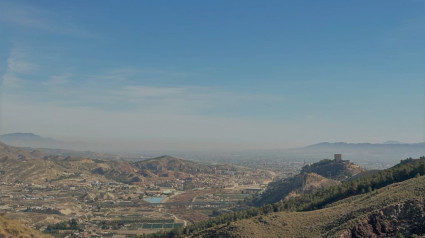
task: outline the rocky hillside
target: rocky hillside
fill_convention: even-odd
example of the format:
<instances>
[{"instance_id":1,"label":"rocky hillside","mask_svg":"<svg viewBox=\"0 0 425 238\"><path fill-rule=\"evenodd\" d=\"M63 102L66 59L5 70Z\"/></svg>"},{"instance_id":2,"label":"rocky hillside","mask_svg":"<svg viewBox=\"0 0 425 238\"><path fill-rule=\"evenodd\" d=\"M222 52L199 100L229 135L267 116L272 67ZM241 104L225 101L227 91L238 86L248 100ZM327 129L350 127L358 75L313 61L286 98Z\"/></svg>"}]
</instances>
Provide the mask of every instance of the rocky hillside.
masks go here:
<instances>
[{"instance_id":1,"label":"rocky hillside","mask_svg":"<svg viewBox=\"0 0 425 238\"><path fill-rule=\"evenodd\" d=\"M348 160L340 160L334 159L335 160L325 159L310 165L303 166L301 173L316 173L325 177L328 178L342 181L347 179L351 177L364 171L364 169Z\"/></svg>"},{"instance_id":2,"label":"rocky hillside","mask_svg":"<svg viewBox=\"0 0 425 238\"><path fill-rule=\"evenodd\" d=\"M249 219L245 219L204 230L190 237L339 237L343 238L354 237L416 237L421 236L425 234L424 224L425 220L425 176L417 177L400 183L396 183L369 193L351 197L341 200L322 209L302 212L289 212L285 211L255 216Z\"/></svg>"},{"instance_id":3,"label":"rocky hillside","mask_svg":"<svg viewBox=\"0 0 425 238\"><path fill-rule=\"evenodd\" d=\"M424 201L415 199L413 200L408 200L402 203L391 205L383 208L383 209L375 211L369 215L359 220L358 223L344 231L339 236L339 238L366 237L413 237L425 234L425 229L424 225L425 221Z\"/></svg>"},{"instance_id":4,"label":"rocky hillside","mask_svg":"<svg viewBox=\"0 0 425 238\"><path fill-rule=\"evenodd\" d=\"M347 160L333 160L325 159L313 164L304 166L302 169L300 174L287 178L275 181L269 184L265 192L253 198L253 204L257 206L266 204L270 204L289 197L298 196L299 194L308 193L318 189L328 188L341 183L341 181L346 181L354 176L359 175L364 172L364 169L357 165Z\"/></svg>"},{"instance_id":5,"label":"rocky hillside","mask_svg":"<svg viewBox=\"0 0 425 238\"><path fill-rule=\"evenodd\" d=\"M145 237L342 237L346 236L357 237L421 237L425 235L424 229L418 227L423 226L425 214L423 210L425 199L425 156L418 159L409 158L390 168L324 189L319 189L309 193L305 193L271 204L267 204L260 207L255 207L224 214L206 221L199 222L181 230L175 230L158 234L149 235ZM412 206L408 204L417 204Z\"/></svg>"},{"instance_id":6,"label":"rocky hillside","mask_svg":"<svg viewBox=\"0 0 425 238\"><path fill-rule=\"evenodd\" d=\"M327 188L341 183L339 181L327 178L315 173L302 173L291 177L287 178L273 182L269 184L267 189L262 194L255 198L254 197L253 203L258 206L266 204L270 204L289 197L293 197L303 193L309 193L317 189L323 188Z\"/></svg>"},{"instance_id":7,"label":"rocky hillside","mask_svg":"<svg viewBox=\"0 0 425 238\"><path fill-rule=\"evenodd\" d=\"M12 220L5 218L2 214L0 217L0 237L8 237L37 238L47 238L51 236L46 235L34 230L27 226L17 221Z\"/></svg>"}]
</instances>

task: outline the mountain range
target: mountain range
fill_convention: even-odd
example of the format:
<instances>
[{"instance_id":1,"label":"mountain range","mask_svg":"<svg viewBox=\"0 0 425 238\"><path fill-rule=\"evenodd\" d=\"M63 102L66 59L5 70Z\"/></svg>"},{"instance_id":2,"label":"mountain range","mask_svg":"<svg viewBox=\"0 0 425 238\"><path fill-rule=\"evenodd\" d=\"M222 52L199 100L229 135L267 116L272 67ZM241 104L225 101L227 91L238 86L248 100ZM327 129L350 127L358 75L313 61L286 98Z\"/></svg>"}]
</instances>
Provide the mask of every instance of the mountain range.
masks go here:
<instances>
[{"instance_id":1,"label":"mountain range","mask_svg":"<svg viewBox=\"0 0 425 238\"><path fill-rule=\"evenodd\" d=\"M368 143L352 143L338 142L334 143L325 142L321 143L315 144L300 148L285 150L281 152L286 156L294 158L310 160L315 160L327 158L332 154L338 153L343 155L344 158L360 164L378 162L392 165L398 163L401 159L412 158L417 158L425 154L425 142L419 143L384 143L380 144Z\"/></svg>"},{"instance_id":2,"label":"mountain range","mask_svg":"<svg viewBox=\"0 0 425 238\"><path fill-rule=\"evenodd\" d=\"M251 150L239 152L229 152L227 153L216 151L212 153L182 152L171 152L175 155L184 157L193 160L205 160L218 162L241 159L246 160L254 160L259 158L273 160L273 159L299 161L316 162L336 153L343 154L344 159L348 159L365 167L374 167L373 163L377 163L384 164L384 167L388 167L397 163L402 159L411 157L416 158L425 154L425 142L419 143L403 143L396 141L387 141L383 143L354 143L338 142L332 143L328 142L324 142L303 147L290 149L258 150ZM91 148L88 144L81 142L65 142L49 138L42 137L31 133L12 133L0 135L0 141L13 146L26 147L30 150L34 148L38 148L46 154L57 154L77 156L84 156L92 158L109 159L119 157L112 152L106 153L96 149L96 147ZM121 157L132 158L138 157L134 151L126 154L120 153ZM158 152L152 154L158 155Z\"/></svg>"},{"instance_id":3,"label":"mountain range","mask_svg":"<svg viewBox=\"0 0 425 238\"><path fill-rule=\"evenodd\" d=\"M84 149L85 147L84 143L78 142L67 142L56 140L57 139L43 137L32 133L23 133L20 132L16 133L12 133L0 135L0 141L9 145L20 147L42 148L65 149Z\"/></svg>"}]
</instances>

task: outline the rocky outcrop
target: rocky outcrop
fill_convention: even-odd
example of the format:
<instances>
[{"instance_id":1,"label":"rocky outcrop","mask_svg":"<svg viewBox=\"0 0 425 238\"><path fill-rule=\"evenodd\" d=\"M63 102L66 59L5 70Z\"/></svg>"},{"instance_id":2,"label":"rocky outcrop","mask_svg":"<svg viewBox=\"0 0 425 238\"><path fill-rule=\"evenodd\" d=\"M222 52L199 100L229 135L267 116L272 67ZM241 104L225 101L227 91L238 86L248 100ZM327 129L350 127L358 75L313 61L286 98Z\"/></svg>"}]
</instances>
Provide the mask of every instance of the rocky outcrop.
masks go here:
<instances>
[{"instance_id":1,"label":"rocky outcrop","mask_svg":"<svg viewBox=\"0 0 425 238\"><path fill-rule=\"evenodd\" d=\"M295 197L301 194L306 193L310 193L314 191L319 189L323 189L328 188L340 184L339 181L327 178L315 173L303 173L297 175L270 183L266 191L258 197L254 199L254 204L261 205L273 203L286 198Z\"/></svg>"},{"instance_id":2,"label":"rocky outcrop","mask_svg":"<svg viewBox=\"0 0 425 238\"><path fill-rule=\"evenodd\" d=\"M369 237L370 238L393 237L418 237L425 234L425 214L423 201L417 200L410 200L403 203L386 207L385 208L366 217L353 227L352 228L341 233L339 237L344 238Z\"/></svg>"},{"instance_id":3,"label":"rocky outcrop","mask_svg":"<svg viewBox=\"0 0 425 238\"><path fill-rule=\"evenodd\" d=\"M335 180L344 181L359 173L364 172L363 168L347 160L336 159L332 160L328 159L325 159L310 165L306 165L302 168L301 173L316 173L324 177Z\"/></svg>"}]
</instances>

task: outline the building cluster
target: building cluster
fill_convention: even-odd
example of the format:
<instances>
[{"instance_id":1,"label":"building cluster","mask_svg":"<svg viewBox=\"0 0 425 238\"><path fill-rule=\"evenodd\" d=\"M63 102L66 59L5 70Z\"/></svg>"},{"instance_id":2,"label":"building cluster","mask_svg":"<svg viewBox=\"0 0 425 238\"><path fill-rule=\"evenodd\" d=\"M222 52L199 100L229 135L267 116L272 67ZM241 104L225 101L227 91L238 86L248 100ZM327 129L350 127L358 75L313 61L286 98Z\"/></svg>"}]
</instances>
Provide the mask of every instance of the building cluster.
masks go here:
<instances>
[{"instance_id":1,"label":"building cluster","mask_svg":"<svg viewBox=\"0 0 425 238\"><path fill-rule=\"evenodd\" d=\"M54 225L69 222L70 218L74 218L76 222L84 228L84 232L72 231L73 237L103 237L110 235L118 237L127 234L140 234L159 229L169 229L187 224L187 220L178 218L185 215L172 213L174 207L203 211L217 209L229 209L252 193L260 191L273 179L273 175L260 169L228 169L216 168L206 173L199 172L182 179L164 179L152 180L148 186L144 186L121 183L98 176L90 176L86 174L65 174L58 179L40 183L6 182L0 183L0 212L5 213L11 218L18 219L27 223L38 230L65 233L71 231L56 229ZM182 202L178 202L169 198L186 195L194 196L189 200Z\"/></svg>"}]
</instances>

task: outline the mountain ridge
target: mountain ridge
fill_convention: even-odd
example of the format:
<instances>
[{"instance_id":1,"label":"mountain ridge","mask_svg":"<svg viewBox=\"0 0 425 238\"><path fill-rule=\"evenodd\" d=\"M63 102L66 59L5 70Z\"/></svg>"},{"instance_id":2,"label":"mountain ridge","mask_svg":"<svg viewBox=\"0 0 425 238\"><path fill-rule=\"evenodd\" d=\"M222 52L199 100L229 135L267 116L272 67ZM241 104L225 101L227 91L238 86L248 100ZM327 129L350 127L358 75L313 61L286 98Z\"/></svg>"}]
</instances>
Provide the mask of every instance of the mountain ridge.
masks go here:
<instances>
[{"instance_id":1,"label":"mountain ridge","mask_svg":"<svg viewBox=\"0 0 425 238\"><path fill-rule=\"evenodd\" d=\"M425 142L409 143L404 143L396 141L385 141L387 142L380 143L376 143L362 142L358 143L340 142L321 142L313 144L298 148L298 149L303 148L317 147L324 146L391 146L398 145L407 146L405 145L414 146L425 146Z\"/></svg>"},{"instance_id":2,"label":"mountain ridge","mask_svg":"<svg viewBox=\"0 0 425 238\"><path fill-rule=\"evenodd\" d=\"M170 181L177 178L180 179L191 177L198 173L211 173L213 170L211 166L192 161L180 159L168 155L137 161L130 161L118 159L108 160L95 159L83 157L48 155L39 150L33 150L29 151L21 148L8 145L0 142L0 166L4 174L0 177L0 181L17 182L15 181L28 182L37 182L42 183L46 181L56 181L68 176L80 176L84 175L99 179L100 178L129 184L136 183L147 185L158 182Z\"/></svg>"},{"instance_id":3,"label":"mountain ridge","mask_svg":"<svg viewBox=\"0 0 425 238\"><path fill-rule=\"evenodd\" d=\"M341 238L356 237L395 237L399 234L405 237L413 237L412 235L423 235L425 231L418 229L418 224L422 224L425 220L424 204L425 196L423 192L418 195L418 191L423 191L425 188L425 176L417 178L413 178L400 183L396 183L372 192L351 197L342 200L322 209L305 212L288 212L284 211L265 215L260 215L247 219L241 220L212 229L208 229L198 233L191 237L230 237L234 238L251 237L337 237ZM390 194L392 199L387 199Z\"/></svg>"},{"instance_id":4,"label":"mountain ridge","mask_svg":"<svg viewBox=\"0 0 425 238\"><path fill-rule=\"evenodd\" d=\"M9 145L19 147L33 149L55 149L74 150L78 150L80 151L85 150L89 147L88 144L84 143L80 141L75 141L71 142L63 141L48 137L44 137L30 132L18 132L5 134L0 135L0 141Z\"/></svg>"}]
</instances>

